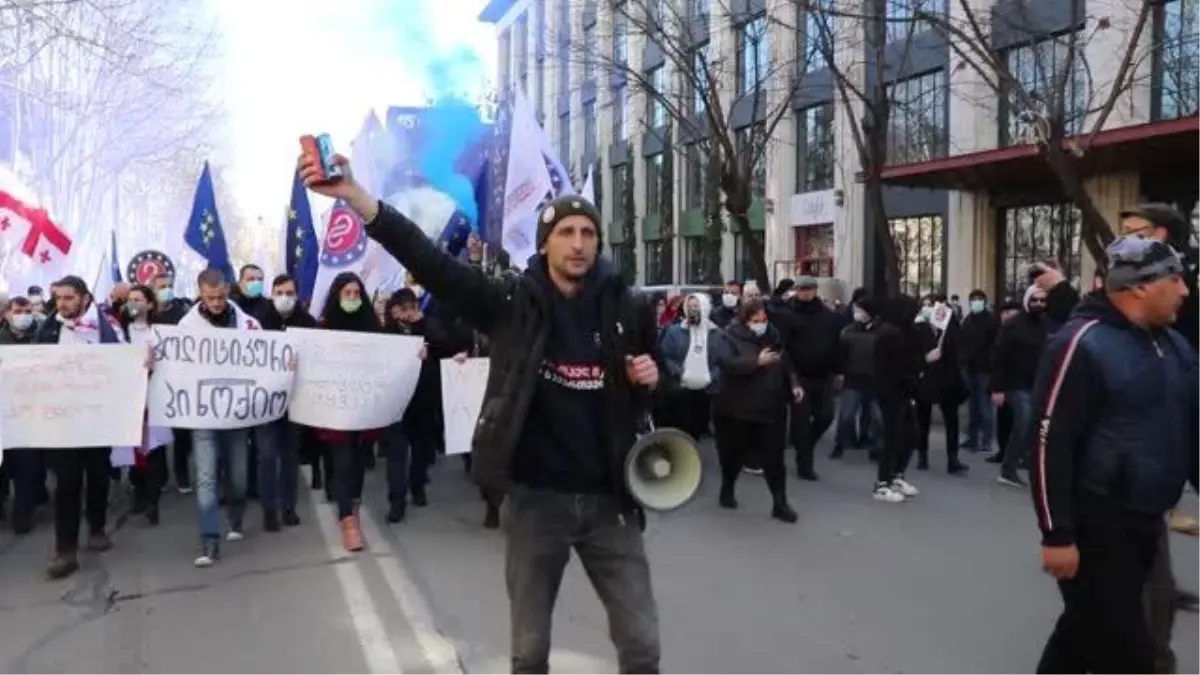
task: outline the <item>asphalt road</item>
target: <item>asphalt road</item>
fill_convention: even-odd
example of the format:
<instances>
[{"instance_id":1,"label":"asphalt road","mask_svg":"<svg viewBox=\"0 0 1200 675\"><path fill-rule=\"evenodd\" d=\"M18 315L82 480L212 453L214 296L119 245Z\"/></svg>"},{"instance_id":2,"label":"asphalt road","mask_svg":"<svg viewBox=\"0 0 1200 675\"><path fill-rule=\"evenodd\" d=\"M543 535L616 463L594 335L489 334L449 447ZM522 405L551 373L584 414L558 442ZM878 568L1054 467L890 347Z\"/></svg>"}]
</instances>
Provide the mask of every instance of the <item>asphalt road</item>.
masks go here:
<instances>
[{"instance_id":1,"label":"asphalt road","mask_svg":"<svg viewBox=\"0 0 1200 675\"><path fill-rule=\"evenodd\" d=\"M212 569L195 570L194 499L170 493L164 499L163 523L155 530L124 516L125 499L115 499L115 549L86 557L84 569L72 579L50 583L42 572L53 538L45 521L29 538L0 533L0 672L506 672L508 624L503 584L501 536L480 528L484 508L455 457L435 470L430 507L412 511L406 524L386 525L382 466L369 476L364 524L369 550L351 559L340 547L332 510L320 495L303 489L302 526L276 535L262 532L253 506L244 541L224 544L224 560ZM880 504L869 497L873 470L853 452L844 461L817 460L821 482L788 485L801 522L790 526L768 519L769 499L761 479L743 477L736 513L717 508L715 480L707 481L700 499L682 512L650 519L647 536L662 624L665 671L684 672L1030 672L1061 605L1054 585L1038 568L1036 527L1027 493L995 484L995 468L968 454L971 476L957 479L937 470L909 476L923 494L903 505ZM602 607L576 562L565 578L556 613L552 669L556 672L615 672L615 664ZM1200 671L1197 616L1180 614L1174 635L1181 673ZM1172 551L1180 586L1197 589L1197 541L1175 536ZM1187 493L1184 507L1195 514L1196 495Z\"/></svg>"}]
</instances>

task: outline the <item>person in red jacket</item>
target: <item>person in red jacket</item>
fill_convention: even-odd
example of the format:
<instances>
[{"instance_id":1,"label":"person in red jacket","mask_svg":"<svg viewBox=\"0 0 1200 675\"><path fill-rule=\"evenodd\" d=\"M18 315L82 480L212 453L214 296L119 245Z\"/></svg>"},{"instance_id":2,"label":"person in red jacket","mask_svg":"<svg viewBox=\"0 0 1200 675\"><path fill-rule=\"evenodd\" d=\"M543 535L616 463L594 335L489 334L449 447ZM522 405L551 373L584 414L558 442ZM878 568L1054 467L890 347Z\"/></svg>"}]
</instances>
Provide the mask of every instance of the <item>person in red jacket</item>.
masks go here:
<instances>
[{"instance_id":1,"label":"person in red jacket","mask_svg":"<svg viewBox=\"0 0 1200 675\"><path fill-rule=\"evenodd\" d=\"M321 440L331 445L333 461L332 492L336 504L344 548L354 553L364 549L358 516L366 468L364 444L369 448L381 437L381 429L354 432L320 429L317 434ZM334 278L321 313L320 328L332 330L363 332L379 332L380 327L361 278L354 273L342 272Z\"/></svg>"}]
</instances>

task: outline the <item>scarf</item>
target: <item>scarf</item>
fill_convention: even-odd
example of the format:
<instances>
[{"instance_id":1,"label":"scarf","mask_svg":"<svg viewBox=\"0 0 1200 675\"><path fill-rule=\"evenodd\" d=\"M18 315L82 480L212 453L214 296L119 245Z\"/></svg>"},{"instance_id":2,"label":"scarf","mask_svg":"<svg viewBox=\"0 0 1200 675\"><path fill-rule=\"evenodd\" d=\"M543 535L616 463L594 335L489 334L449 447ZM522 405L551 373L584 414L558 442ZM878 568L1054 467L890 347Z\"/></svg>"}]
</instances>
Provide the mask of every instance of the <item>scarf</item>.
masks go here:
<instances>
[{"instance_id":1,"label":"scarf","mask_svg":"<svg viewBox=\"0 0 1200 675\"><path fill-rule=\"evenodd\" d=\"M708 355L708 336L714 325L709 318L711 302L706 294L692 294L687 299L696 298L700 314L700 321L697 325L688 324L685 317L683 325L687 331L689 339L689 347L682 366L681 386L689 390L704 390L712 383L712 375L709 368Z\"/></svg>"},{"instance_id":2,"label":"scarf","mask_svg":"<svg viewBox=\"0 0 1200 675\"><path fill-rule=\"evenodd\" d=\"M101 316L96 303L91 303L87 309L80 316L73 319L66 319L59 315L58 319L63 325L63 329L59 334L59 343L80 343L95 344L100 342L100 326ZM118 340L123 342L120 327L106 315L103 320L108 320L117 335Z\"/></svg>"},{"instance_id":3,"label":"scarf","mask_svg":"<svg viewBox=\"0 0 1200 675\"><path fill-rule=\"evenodd\" d=\"M179 326L191 329L197 328L212 327L211 323L200 313L202 303L197 301L178 323ZM236 303L229 301L228 305L233 311L235 315L235 321L234 325L235 329L257 330L261 329L261 324L254 318L239 307Z\"/></svg>"}]
</instances>

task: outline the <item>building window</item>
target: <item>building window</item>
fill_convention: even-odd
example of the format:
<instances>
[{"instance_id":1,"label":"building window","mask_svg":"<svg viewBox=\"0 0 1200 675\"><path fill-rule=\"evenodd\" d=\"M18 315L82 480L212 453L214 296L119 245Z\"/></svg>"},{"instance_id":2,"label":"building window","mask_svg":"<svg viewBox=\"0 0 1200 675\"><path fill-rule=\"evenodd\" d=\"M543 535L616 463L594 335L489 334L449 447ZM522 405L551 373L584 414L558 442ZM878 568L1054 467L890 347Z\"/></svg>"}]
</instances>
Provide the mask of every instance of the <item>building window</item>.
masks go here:
<instances>
[{"instance_id":1,"label":"building window","mask_svg":"<svg viewBox=\"0 0 1200 675\"><path fill-rule=\"evenodd\" d=\"M613 141L618 142L627 140L628 134L628 109L626 98L626 88L624 84L612 90L612 103Z\"/></svg>"},{"instance_id":2,"label":"building window","mask_svg":"<svg viewBox=\"0 0 1200 675\"><path fill-rule=\"evenodd\" d=\"M833 130L834 103L826 103L797 111L797 137L796 142L797 156L796 189L798 193L830 189L834 184L834 164L835 160Z\"/></svg>"},{"instance_id":3,"label":"building window","mask_svg":"<svg viewBox=\"0 0 1200 675\"><path fill-rule=\"evenodd\" d=\"M662 240L646 241L644 245L646 258L646 285L667 285L673 283L673 239L664 239Z\"/></svg>"},{"instance_id":4,"label":"building window","mask_svg":"<svg viewBox=\"0 0 1200 675\"><path fill-rule=\"evenodd\" d=\"M1005 93L1001 100L1000 121L1001 145L1011 145L1036 143L1045 131L1038 128L1049 122L1053 127L1061 123L1064 135L1079 133L1086 116L1090 74L1083 54L1084 42L1076 41L1074 58L1070 59L1072 49L1068 36L1057 36L1028 45L1007 50L1004 55L1006 68L1018 85ZM1064 70L1069 62L1073 63L1073 73L1062 87ZM1061 118L1050 120L1060 109L1062 114ZM1022 93L1030 99L1031 103L1022 99Z\"/></svg>"},{"instance_id":5,"label":"building window","mask_svg":"<svg viewBox=\"0 0 1200 675\"><path fill-rule=\"evenodd\" d=\"M612 245L610 254L613 265L622 275L628 283L634 283L636 276L636 254L635 243L629 242L625 242Z\"/></svg>"},{"instance_id":6,"label":"building window","mask_svg":"<svg viewBox=\"0 0 1200 675\"><path fill-rule=\"evenodd\" d=\"M613 223L621 225L629 214L626 213L627 200L625 191L628 189L627 181L626 164L612 168L612 214Z\"/></svg>"},{"instance_id":7,"label":"building window","mask_svg":"<svg viewBox=\"0 0 1200 675\"><path fill-rule=\"evenodd\" d=\"M692 61L693 71L691 75L692 112L699 116L705 112L705 102L709 92L708 49L709 42L705 42L693 49L691 61Z\"/></svg>"},{"instance_id":8,"label":"building window","mask_svg":"<svg viewBox=\"0 0 1200 675\"><path fill-rule=\"evenodd\" d=\"M816 0L816 8L805 8L805 3L797 3L797 11L803 13L803 22L796 23L803 26L803 34L797 36L797 42L804 46L804 61L803 66L806 72L813 72L827 68L826 51L832 51L832 44L835 33L835 14L831 11L833 0ZM826 27L825 35L822 34L822 22Z\"/></svg>"},{"instance_id":9,"label":"building window","mask_svg":"<svg viewBox=\"0 0 1200 675\"><path fill-rule=\"evenodd\" d=\"M751 261L750 249L745 243L745 239L742 234L735 232L734 237L734 279L741 281L749 279L752 275L753 265ZM770 289L762 289L765 294L770 292Z\"/></svg>"},{"instance_id":10,"label":"building window","mask_svg":"<svg viewBox=\"0 0 1200 675\"><path fill-rule=\"evenodd\" d=\"M696 143L687 145L685 150L686 168L685 210L698 209L705 207L705 192L707 156Z\"/></svg>"},{"instance_id":11,"label":"building window","mask_svg":"<svg viewBox=\"0 0 1200 675\"><path fill-rule=\"evenodd\" d=\"M584 153L584 162L590 163L596 160L596 151L597 137L595 101L593 100L583 103L583 121L584 127L583 131Z\"/></svg>"},{"instance_id":12,"label":"building window","mask_svg":"<svg viewBox=\"0 0 1200 675\"><path fill-rule=\"evenodd\" d=\"M834 227L831 223L793 228L794 232L794 274L818 277L832 277L834 273Z\"/></svg>"},{"instance_id":13,"label":"building window","mask_svg":"<svg viewBox=\"0 0 1200 675\"><path fill-rule=\"evenodd\" d=\"M702 236L683 237L684 253L683 284L701 284L706 283L705 250L708 243L706 237Z\"/></svg>"},{"instance_id":14,"label":"building window","mask_svg":"<svg viewBox=\"0 0 1200 675\"><path fill-rule=\"evenodd\" d=\"M752 126L739 129L736 133L737 148L742 162L745 162L748 154L753 162L751 169L752 194L756 197L764 197L766 193L767 174L762 122Z\"/></svg>"},{"instance_id":15,"label":"building window","mask_svg":"<svg viewBox=\"0 0 1200 675\"><path fill-rule=\"evenodd\" d=\"M569 164L571 156L570 131L570 114L559 116L558 132L559 158L565 164Z\"/></svg>"},{"instance_id":16,"label":"building window","mask_svg":"<svg viewBox=\"0 0 1200 675\"><path fill-rule=\"evenodd\" d=\"M771 60L768 25L765 15L760 14L737 28L737 92L742 95L757 92L769 73Z\"/></svg>"},{"instance_id":17,"label":"building window","mask_svg":"<svg viewBox=\"0 0 1200 675\"><path fill-rule=\"evenodd\" d=\"M666 90L664 65L649 70L646 74L647 87L646 91L647 101L647 119L653 129L657 130L666 126L666 109L662 98L670 93Z\"/></svg>"},{"instance_id":18,"label":"building window","mask_svg":"<svg viewBox=\"0 0 1200 675\"><path fill-rule=\"evenodd\" d=\"M613 64L619 68L623 64L627 64L628 52L628 29L627 24L628 18L625 14L626 9L623 4L614 7L612 20L613 40Z\"/></svg>"},{"instance_id":19,"label":"building window","mask_svg":"<svg viewBox=\"0 0 1200 675\"><path fill-rule=\"evenodd\" d=\"M888 87L888 94L891 105L887 160L889 164L906 164L927 161L946 154L948 139L946 119L947 111L947 84L945 70L938 70L894 83Z\"/></svg>"},{"instance_id":20,"label":"building window","mask_svg":"<svg viewBox=\"0 0 1200 675\"><path fill-rule=\"evenodd\" d=\"M595 67L596 23L583 28L583 78L585 82L593 80Z\"/></svg>"},{"instance_id":21,"label":"building window","mask_svg":"<svg viewBox=\"0 0 1200 675\"><path fill-rule=\"evenodd\" d=\"M1200 29L1198 22L1198 0L1167 0L1157 8L1156 27L1160 37L1156 42L1160 46L1155 56L1155 85L1154 118L1159 119L1172 119L1196 114L1200 104Z\"/></svg>"},{"instance_id":22,"label":"building window","mask_svg":"<svg viewBox=\"0 0 1200 675\"><path fill-rule=\"evenodd\" d=\"M1000 290L1003 294L1019 299L1029 285L1028 269L1035 263L1048 259L1057 260L1065 278L1079 286L1081 261L1080 212L1076 206L1069 204L1051 204L1006 209L1004 213L1004 264Z\"/></svg>"},{"instance_id":23,"label":"building window","mask_svg":"<svg viewBox=\"0 0 1200 675\"><path fill-rule=\"evenodd\" d=\"M645 213L656 215L662 213L663 191L663 170L664 154L660 153L646 158L645 163L646 174L645 178L646 196Z\"/></svg>"},{"instance_id":24,"label":"building window","mask_svg":"<svg viewBox=\"0 0 1200 675\"><path fill-rule=\"evenodd\" d=\"M947 0L886 0L885 36L887 42L895 42L932 28L928 22L919 19L921 13L946 15L947 9Z\"/></svg>"},{"instance_id":25,"label":"building window","mask_svg":"<svg viewBox=\"0 0 1200 675\"><path fill-rule=\"evenodd\" d=\"M506 90L511 86L512 80L512 50L511 39L512 29L510 28L502 33L499 40L499 65L500 69L499 76L502 90Z\"/></svg>"},{"instance_id":26,"label":"building window","mask_svg":"<svg viewBox=\"0 0 1200 675\"><path fill-rule=\"evenodd\" d=\"M944 228L942 215L927 215L890 219L889 224L897 254L902 293L918 297L931 293L945 293L944 270L945 266L944 251Z\"/></svg>"}]
</instances>

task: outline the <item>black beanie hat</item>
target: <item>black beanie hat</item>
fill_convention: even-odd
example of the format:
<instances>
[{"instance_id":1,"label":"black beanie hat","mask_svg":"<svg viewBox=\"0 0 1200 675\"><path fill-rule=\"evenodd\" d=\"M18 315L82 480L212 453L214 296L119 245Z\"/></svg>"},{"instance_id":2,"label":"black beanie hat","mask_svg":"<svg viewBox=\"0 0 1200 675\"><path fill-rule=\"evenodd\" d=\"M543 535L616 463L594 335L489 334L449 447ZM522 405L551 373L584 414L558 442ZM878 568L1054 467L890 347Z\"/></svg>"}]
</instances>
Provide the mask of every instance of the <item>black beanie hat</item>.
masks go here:
<instances>
[{"instance_id":1,"label":"black beanie hat","mask_svg":"<svg viewBox=\"0 0 1200 675\"><path fill-rule=\"evenodd\" d=\"M601 216L596 207L588 200L578 195L565 195L553 199L545 205L538 216L537 237L537 247L540 249L556 225L563 219L569 216L580 215L584 216L591 220L596 228L598 241L602 244L602 237Z\"/></svg>"}]
</instances>

